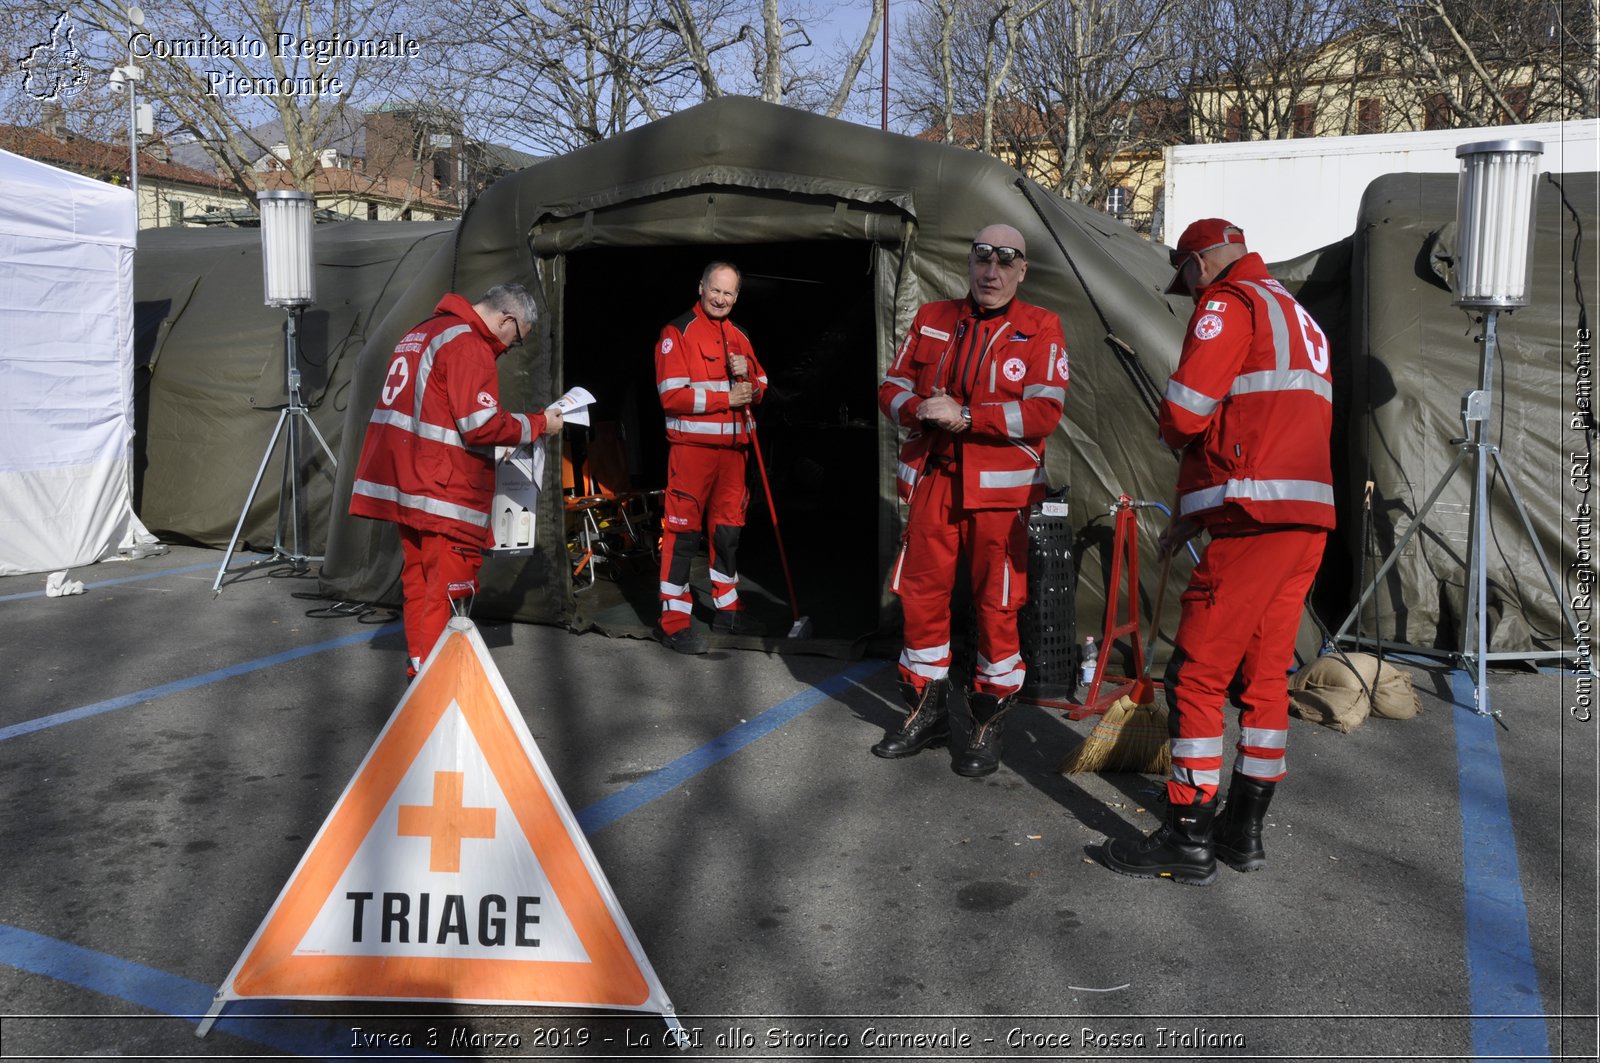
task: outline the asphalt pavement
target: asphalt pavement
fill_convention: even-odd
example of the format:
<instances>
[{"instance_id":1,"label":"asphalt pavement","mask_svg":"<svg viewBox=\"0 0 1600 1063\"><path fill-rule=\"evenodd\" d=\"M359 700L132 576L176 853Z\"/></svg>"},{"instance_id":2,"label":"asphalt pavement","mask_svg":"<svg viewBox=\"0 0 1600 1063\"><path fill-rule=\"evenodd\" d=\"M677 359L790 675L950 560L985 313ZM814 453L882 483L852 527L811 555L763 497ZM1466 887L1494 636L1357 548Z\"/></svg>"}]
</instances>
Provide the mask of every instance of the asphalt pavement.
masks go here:
<instances>
[{"instance_id":1,"label":"asphalt pavement","mask_svg":"<svg viewBox=\"0 0 1600 1063\"><path fill-rule=\"evenodd\" d=\"M1498 719L1474 713L1468 677L1424 660L1409 666L1425 711L1412 721L1371 720L1348 734L1292 720L1285 780L1268 815L1268 866L1200 888L1115 876L1096 861L1098 844L1155 827L1160 779L1136 774L1061 776L1060 761L1094 726L1033 705L1014 710L1002 770L980 781L955 776L942 749L890 763L867 752L897 712L892 663L718 647L704 657L680 657L651 642L528 625L480 624L490 655L688 1035L686 1047L668 1046L661 1015L599 1009L337 1000L232 1003L203 1040L195 1028L406 691L396 616L319 600L315 580L265 565L211 593L220 552L180 547L162 555L74 570L84 594L49 598L43 574L0 579L0 801L0 1055L7 1059L151 1058L1260 1059L1595 1059L1597 1003L1597 726L1574 715L1586 692L1559 670L1495 672L1489 688Z\"/></svg>"}]
</instances>

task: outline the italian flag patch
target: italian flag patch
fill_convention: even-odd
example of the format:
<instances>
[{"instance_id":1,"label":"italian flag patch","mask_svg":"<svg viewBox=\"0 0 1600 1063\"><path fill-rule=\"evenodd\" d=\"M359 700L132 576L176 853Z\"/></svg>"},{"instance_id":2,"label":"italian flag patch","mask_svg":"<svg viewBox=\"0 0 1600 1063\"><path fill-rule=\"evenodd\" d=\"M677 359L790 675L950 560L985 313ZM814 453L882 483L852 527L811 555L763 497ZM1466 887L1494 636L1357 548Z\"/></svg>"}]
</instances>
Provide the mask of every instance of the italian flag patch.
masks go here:
<instances>
[{"instance_id":1,"label":"italian flag patch","mask_svg":"<svg viewBox=\"0 0 1600 1063\"><path fill-rule=\"evenodd\" d=\"M1225 301L1219 301L1213 300L1207 302L1205 306L1206 311L1220 312L1225 310L1227 305Z\"/></svg>"}]
</instances>

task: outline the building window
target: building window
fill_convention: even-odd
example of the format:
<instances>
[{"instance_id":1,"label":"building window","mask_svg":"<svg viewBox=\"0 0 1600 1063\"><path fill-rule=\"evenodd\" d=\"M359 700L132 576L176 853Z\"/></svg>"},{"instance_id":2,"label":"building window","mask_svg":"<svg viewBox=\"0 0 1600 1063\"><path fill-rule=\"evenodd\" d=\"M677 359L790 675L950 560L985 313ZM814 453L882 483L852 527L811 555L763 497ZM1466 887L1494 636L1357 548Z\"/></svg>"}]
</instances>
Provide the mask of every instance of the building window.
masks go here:
<instances>
[{"instance_id":1,"label":"building window","mask_svg":"<svg viewBox=\"0 0 1600 1063\"><path fill-rule=\"evenodd\" d=\"M367 220L379 220L379 211L378 204L373 201L369 201L366 206L366 214Z\"/></svg>"},{"instance_id":2,"label":"building window","mask_svg":"<svg viewBox=\"0 0 1600 1063\"><path fill-rule=\"evenodd\" d=\"M1131 192L1124 186L1114 186L1107 191L1105 208L1106 212L1120 217L1131 208L1132 200Z\"/></svg>"},{"instance_id":3,"label":"building window","mask_svg":"<svg viewBox=\"0 0 1600 1063\"><path fill-rule=\"evenodd\" d=\"M1293 136L1297 138L1309 138L1315 136L1315 125L1316 107L1315 103L1303 103L1295 105L1293 116Z\"/></svg>"},{"instance_id":4,"label":"building window","mask_svg":"<svg viewBox=\"0 0 1600 1063\"><path fill-rule=\"evenodd\" d=\"M1381 123L1381 99L1371 97L1358 99L1358 113L1357 134L1374 134L1382 132Z\"/></svg>"},{"instance_id":5,"label":"building window","mask_svg":"<svg viewBox=\"0 0 1600 1063\"><path fill-rule=\"evenodd\" d=\"M1435 93L1428 97L1425 106L1424 129L1430 130L1439 129L1446 129L1451 127L1451 112L1447 99L1443 93Z\"/></svg>"},{"instance_id":6,"label":"building window","mask_svg":"<svg viewBox=\"0 0 1600 1063\"><path fill-rule=\"evenodd\" d=\"M169 199L168 202L170 214L170 224L173 226L180 226L184 225L186 205L184 201L179 199Z\"/></svg>"}]
</instances>

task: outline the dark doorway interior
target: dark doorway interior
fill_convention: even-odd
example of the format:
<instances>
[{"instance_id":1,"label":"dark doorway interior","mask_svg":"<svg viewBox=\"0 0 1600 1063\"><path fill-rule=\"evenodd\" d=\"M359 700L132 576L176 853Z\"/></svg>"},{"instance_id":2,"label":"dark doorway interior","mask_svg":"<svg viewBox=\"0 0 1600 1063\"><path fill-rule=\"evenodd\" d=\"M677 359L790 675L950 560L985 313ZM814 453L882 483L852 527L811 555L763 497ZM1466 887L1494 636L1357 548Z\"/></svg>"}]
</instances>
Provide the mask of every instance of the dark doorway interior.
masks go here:
<instances>
[{"instance_id":1,"label":"dark doorway interior","mask_svg":"<svg viewBox=\"0 0 1600 1063\"><path fill-rule=\"evenodd\" d=\"M635 487L664 487L667 451L655 388L653 349L662 326L694 305L701 269L715 258L732 261L744 272L740 297L731 319L748 333L770 381L768 397L757 410L758 434L801 614L811 617L815 637L855 640L877 628L880 578L877 553L878 483L874 290L870 244L845 240L752 245L711 245L585 250L567 256L563 382L583 386L596 395L595 419L615 419L625 438ZM788 631L791 618L780 560L759 472L750 461L750 505L739 559L746 603L778 636ZM569 445L580 456L584 441L568 429ZM644 589L653 601L653 573Z\"/></svg>"}]
</instances>

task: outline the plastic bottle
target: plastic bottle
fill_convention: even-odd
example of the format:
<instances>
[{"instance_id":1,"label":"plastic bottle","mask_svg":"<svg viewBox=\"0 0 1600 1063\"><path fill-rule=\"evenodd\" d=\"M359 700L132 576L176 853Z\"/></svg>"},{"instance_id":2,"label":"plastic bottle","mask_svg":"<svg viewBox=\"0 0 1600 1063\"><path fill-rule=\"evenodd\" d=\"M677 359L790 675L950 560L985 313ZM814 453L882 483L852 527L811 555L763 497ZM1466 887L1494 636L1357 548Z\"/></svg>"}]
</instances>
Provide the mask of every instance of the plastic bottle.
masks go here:
<instances>
[{"instance_id":1,"label":"plastic bottle","mask_svg":"<svg viewBox=\"0 0 1600 1063\"><path fill-rule=\"evenodd\" d=\"M1080 683L1086 687L1093 682L1098 654L1098 647L1093 636L1087 636L1084 643L1080 668Z\"/></svg>"}]
</instances>

